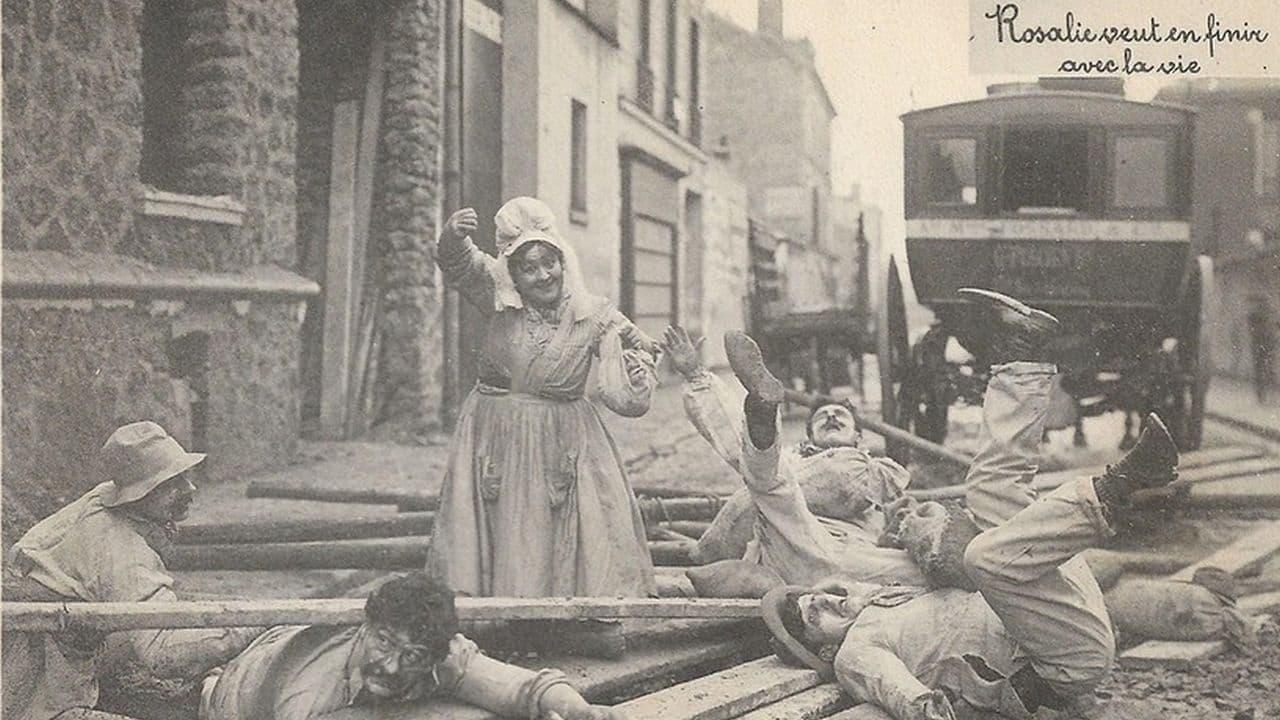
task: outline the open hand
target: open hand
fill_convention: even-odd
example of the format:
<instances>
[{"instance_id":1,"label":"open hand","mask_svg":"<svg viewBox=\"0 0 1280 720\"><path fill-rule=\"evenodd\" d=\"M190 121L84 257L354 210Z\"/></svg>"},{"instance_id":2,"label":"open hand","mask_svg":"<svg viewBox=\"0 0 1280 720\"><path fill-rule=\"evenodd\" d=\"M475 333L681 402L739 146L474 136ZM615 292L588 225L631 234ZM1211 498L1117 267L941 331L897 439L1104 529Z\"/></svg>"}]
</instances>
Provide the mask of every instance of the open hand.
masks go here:
<instances>
[{"instance_id":1,"label":"open hand","mask_svg":"<svg viewBox=\"0 0 1280 720\"><path fill-rule=\"evenodd\" d=\"M669 356L672 367L684 377L689 378L701 368L699 349L705 340L705 336L694 343L684 328L677 326L668 326L663 335L662 347Z\"/></svg>"},{"instance_id":2,"label":"open hand","mask_svg":"<svg viewBox=\"0 0 1280 720\"><path fill-rule=\"evenodd\" d=\"M467 207L454 212L445 223L444 232L450 234L455 238L465 238L475 232L478 226L478 214L473 208Z\"/></svg>"}]
</instances>

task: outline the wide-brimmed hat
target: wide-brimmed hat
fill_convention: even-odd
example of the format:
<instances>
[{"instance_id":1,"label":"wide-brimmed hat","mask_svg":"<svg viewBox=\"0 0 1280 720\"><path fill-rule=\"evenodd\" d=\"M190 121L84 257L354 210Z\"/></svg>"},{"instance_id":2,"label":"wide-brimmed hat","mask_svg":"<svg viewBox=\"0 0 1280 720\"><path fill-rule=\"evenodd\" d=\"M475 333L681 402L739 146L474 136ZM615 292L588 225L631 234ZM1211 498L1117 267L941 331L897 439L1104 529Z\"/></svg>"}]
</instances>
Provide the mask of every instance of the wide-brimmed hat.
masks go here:
<instances>
[{"instance_id":1,"label":"wide-brimmed hat","mask_svg":"<svg viewBox=\"0 0 1280 720\"><path fill-rule=\"evenodd\" d=\"M109 483L100 496L101 503L108 508L140 500L162 483L193 467L205 459L205 454L188 452L159 425L148 420L122 426L109 437L101 450L100 457L104 478Z\"/></svg>"},{"instance_id":2,"label":"wide-brimmed hat","mask_svg":"<svg viewBox=\"0 0 1280 720\"><path fill-rule=\"evenodd\" d=\"M829 680L835 676L832 663L824 661L786 628L782 620L782 610L789 594L813 592L812 588L798 585L784 585L770 590L761 600L762 617L775 642L808 667L820 673L824 679Z\"/></svg>"}]
</instances>

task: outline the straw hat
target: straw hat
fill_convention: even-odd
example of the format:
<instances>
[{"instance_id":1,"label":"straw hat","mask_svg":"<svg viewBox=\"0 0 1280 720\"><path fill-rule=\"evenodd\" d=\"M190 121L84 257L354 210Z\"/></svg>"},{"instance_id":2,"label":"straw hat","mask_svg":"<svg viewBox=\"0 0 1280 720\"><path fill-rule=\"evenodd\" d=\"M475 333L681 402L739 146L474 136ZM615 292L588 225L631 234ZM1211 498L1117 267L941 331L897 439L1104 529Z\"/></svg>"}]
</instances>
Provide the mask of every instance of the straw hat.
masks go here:
<instances>
[{"instance_id":1,"label":"straw hat","mask_svg":"<svg viewBox=\"0 0 1280 720\"><path fill-rule=\"evenodd\" d=\"M109 483L100 496L102 504L108 508L140 500L162 483L193 467L205 459L205 454L188 452L161 427L154 422L144 421L122 426L111 435L103 446L100 455L104 477Z\"/></svg>"}]
</instances>

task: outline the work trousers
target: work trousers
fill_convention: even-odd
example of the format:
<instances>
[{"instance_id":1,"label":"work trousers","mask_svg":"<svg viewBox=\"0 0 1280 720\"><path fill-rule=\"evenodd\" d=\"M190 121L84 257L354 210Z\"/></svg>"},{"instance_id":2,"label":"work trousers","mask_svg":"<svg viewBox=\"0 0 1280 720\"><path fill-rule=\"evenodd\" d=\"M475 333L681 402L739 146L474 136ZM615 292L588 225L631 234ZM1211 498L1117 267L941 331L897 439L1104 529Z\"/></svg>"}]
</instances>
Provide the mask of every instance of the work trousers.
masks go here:
<instances>
[{"instance_id":1,"label":"work trousers","mask_svg":"<svg viewBox=\"0 0 1280 720\"><path fill-rule=\"evenodd\" d=\"M979 449L966 478L966 502L983 532L971 541L965 553L965 569L1018 647L1018 660L1026 662L1056 691L1067 696L1089 692L1108 674L1115 655L1115 638L1099 585L1080 554L1111 533L1089 477L1069 482L1039 500L1030 483L1038 469L1039 450L1054 370L1052 365L1019 362L995 367L985 395Z\"/></svg>"}]
</instances>

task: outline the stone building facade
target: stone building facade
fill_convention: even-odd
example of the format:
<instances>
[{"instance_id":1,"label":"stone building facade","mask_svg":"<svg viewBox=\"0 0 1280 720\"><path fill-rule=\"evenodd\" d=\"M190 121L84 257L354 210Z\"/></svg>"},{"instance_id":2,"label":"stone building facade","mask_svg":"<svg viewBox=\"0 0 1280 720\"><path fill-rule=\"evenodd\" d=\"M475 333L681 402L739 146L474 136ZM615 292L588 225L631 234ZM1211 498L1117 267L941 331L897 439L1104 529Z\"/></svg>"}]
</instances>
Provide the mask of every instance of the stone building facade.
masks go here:
<instances>
[{"instance_id":1,"label":"stone building facade","mask_svg":"<svg viewBox=\"0 0 1280 720\"><path fill-rule=\"evenodd\" d=\"M1214 257L1218 320L1209 328L1214 372L1248 381L1254 377L1252 324L1262 322L1270 326L1271 335L1280 343L1280 81L1264 79L1218 79L1184 81L1161 91L1157 99L1196 107L1193 168L1192 213L1193 251Z\"/></svg>"},{"instance_id":2,"label":"stone building facade","mask_svg":"<svg viewBox=\"0 0 1280 720\"><path fill-rule=\"evenodd\" d=\"M706 16L706 61L704 133L710 142L726 141L733 152L732 168L749 187L752 213L774 231L823 251L831 249L831 122L836 113L815 65L813 45L807 40L783 37L783 0L760 0L758 7L759 28L754 32L709 12Z\"/></svg>"},{"instance_id":3,"label":"stone building facade","mask_svg":"<svg viewBox=\"0 0 1280 720\"><path fill-rule=\"evenodd\" d=\"M330 160L318 138L328 132L323 102L314 98L317 74L346 48L325 48L316 28L318 14L369 9L387 28L386 76L375 205L378 222L369 243L382 299L379 389L385 416L412 415L418 424L430 424L438 391L438 304L431 249L437 218L438 4L427 0L388 0L379 4L280 0L212 0L192 4L150 0L4 1L3 10L4 127L3 480L6 541L100 479L92 459L117 424L142 419L157 419L187 446L210 454L202 473L211 481L288 463L300 434L304 318L324 304L323 280L307 263L327 237L316 199Z\"/></svg>"}]
</instances>

